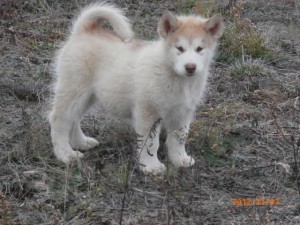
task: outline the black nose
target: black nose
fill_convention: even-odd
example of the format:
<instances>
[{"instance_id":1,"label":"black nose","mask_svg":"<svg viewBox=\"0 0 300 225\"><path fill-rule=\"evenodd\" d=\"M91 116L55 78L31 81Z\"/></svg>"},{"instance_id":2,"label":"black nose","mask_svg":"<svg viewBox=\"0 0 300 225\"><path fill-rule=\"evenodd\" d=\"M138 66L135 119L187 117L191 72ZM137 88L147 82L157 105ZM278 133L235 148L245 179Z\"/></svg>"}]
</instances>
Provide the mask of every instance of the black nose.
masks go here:
<instances>
[{"instance_id":1,"label":"black nose","mask_svg":"<svg viewBox=\"0 0 300 225\"><path fill-rule=\"evenodd\" d=\"M185 65L186 72L190 75L191 75L195 72L196 68L196 64L190 63L189 63Z\"/></svg>"}]
</instances>

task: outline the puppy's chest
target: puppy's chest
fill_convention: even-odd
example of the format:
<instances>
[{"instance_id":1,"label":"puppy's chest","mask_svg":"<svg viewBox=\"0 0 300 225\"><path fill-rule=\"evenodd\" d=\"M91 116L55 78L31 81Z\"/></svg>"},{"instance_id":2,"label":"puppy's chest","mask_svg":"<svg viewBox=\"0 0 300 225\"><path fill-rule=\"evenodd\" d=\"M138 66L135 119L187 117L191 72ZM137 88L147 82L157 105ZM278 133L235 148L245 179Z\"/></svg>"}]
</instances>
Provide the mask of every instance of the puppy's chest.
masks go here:
<instances>
[{"instance_id":1,"label":"puppy's chest","mask_svg":"<svg viewBox=\"0 0 300 225\"><path fill-rule=\"evenodd\" d=\"M178 89L173 89L169 91L166 95L165 107L169 108L169 110L176 110L180 109L195 110L199 102L201 97L201 93L198 91L194 89L188 88L176 88Z\"/></svg>"}]
</instances>

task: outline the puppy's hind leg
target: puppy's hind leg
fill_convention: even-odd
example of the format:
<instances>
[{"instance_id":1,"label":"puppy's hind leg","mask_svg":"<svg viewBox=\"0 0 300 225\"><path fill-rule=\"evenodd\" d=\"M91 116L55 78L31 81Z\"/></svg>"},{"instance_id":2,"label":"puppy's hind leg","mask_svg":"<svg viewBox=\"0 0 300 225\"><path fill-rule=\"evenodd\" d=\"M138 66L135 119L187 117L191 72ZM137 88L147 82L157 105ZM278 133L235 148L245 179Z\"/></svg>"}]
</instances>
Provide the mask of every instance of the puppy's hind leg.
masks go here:
<instances>
[{"instance_id":1,"label":"puppy's hind leg","mask_svg":"<svg viewBox=\"0 0 300 225\"><path fill-rule=\"evenodd\" d=\"M96 139L89 137L85 136L80 126L80 121L85 112L93 105L95 101L95 97L91 94L87 94L80 96L80 99L75 103L78 105L78 109L74 119L74 121L72 125L72 129L70 131L70 143L73 148L83 150L87 150L95 147L100 144L99 143Z\"/></svg>"},{"instance_id":2,"label":"puppy's hind leg","mask_svg":"<svg viewBox=\"0 0 300 225\"><path fill-rule=\"evenodd\" d=\"M74 151L71 146L70 142L74 142L86 138L83 134L81 130L79 125L80 119L87 108L87 103L91 102L91 93L79 93L76 91L70 91L70 89L68 93L60 92L58 91L55 96L53 109L50 115L51 135L53 145L55 154L58 159L66 163L83 157L82 153L78 151ZM70 136L71 132L75 134L74 139L70 141ZM79 124L76 126L74 125ZM93 141L96 142L96 140Z\"/></svg>"},{"instance_id":3,"label":"puppy's hind leg","mask_svg":"<svg viewBox=\"0 0 300 225\"><path fill-rule=\"evenodd\" d=\"M73 121L69 117L62 108L59 108L55 106L50 115L51 137L55 156L60 160L67 164L71 161L81 158L83 155L81 152L75 151L72 149L69 143L69 133L71 129Z\"/></svg>"}]
</instances>

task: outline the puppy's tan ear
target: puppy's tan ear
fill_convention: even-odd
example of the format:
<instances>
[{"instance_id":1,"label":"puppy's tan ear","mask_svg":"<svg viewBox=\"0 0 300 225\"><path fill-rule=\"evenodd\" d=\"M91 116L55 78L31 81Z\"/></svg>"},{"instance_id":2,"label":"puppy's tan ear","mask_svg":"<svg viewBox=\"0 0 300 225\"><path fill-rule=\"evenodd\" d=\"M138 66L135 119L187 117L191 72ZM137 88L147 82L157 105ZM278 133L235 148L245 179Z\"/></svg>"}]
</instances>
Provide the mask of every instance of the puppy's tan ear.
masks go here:
<instances>
[{"instance_id":1,"label":"puppy's tan ear","mask_svg":"<svg viewBox=\"0 0 300 225\"><path fill-rule=\"evenodd\" d=\"M222 35L225 27L224 20L224 18L220 15L216 15L210 18L209 18L205 25L205 31L210 34L212 35L212 36L215 40L219 39Z\"/></svg>"},{"instance_id":2,"label":"puppy's tan ear","mask_svg":"<svg viewBox=\"0 0 300 225\"><path fill-rule=\"evenodd\" d=\"M175 15L169 11L165 11L161 17L158 23L158 31L159 35L163 38L167 38L166 37L174 32L176 32L175 31L177 27L177 19Z\"/></svg>"}]
</instances>

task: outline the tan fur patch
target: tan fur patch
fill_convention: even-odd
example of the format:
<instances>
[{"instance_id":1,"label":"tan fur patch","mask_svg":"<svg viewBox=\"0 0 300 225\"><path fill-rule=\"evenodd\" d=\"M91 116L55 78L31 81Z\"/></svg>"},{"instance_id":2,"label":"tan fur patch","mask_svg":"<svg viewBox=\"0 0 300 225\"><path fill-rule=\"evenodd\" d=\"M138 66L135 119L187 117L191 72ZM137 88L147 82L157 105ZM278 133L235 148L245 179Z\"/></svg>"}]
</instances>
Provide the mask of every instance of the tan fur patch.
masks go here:
<instances>
[{"instance_id":1,"label":"tan fur patch","mask_svg":"<svg viewBox=\"0 0 300 225\"><path fill-rule=\"evenodd\" d=\"M95 21L85 26L84 33L87 33L95 35L108 39L112 41L122 41L122 39L116 35L109 31L101 27L101 21Z\"/></svg>"},{"instance_id":2,"label":"tan fur patch","mask_svg":"<svg viewBox=\"0 0 300 225\"><path fill-rule=\"evenodd\" d=\"M205 24L205 19L198 19L195 17L190 17L186 18L178 18L177 27L177 28L173 35L172 34L169 41L171 42L175 42L177 41L179 37L183 37L187 39L190 43L191 42L196 38L201 37L207 45L209 45L214 41L210 35L204 30Z\"/></svg>"}]
</instances>

